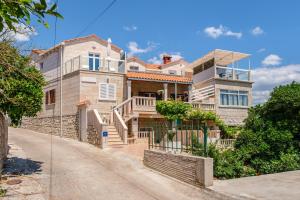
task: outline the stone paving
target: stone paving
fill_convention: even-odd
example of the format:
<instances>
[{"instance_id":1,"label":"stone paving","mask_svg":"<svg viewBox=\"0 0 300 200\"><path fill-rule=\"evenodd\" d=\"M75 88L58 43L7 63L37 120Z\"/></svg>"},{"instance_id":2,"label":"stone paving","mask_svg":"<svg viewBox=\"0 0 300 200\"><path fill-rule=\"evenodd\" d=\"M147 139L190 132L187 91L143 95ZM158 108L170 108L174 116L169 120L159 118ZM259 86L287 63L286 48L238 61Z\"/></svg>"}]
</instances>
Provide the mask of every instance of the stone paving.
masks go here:
<instances>
[{"instance_id":1,"label":"stone paving","mask_svg":"<svg viewBox=\"0 0 300 200\"><path fill-rule=\"evenodd\" d=\"M7 191L4 197L0 199L7 200L38 200L44 200L43 194L44 192L40 184L37 180L37 176L39 176L40 167L40 163L31 160L27 158L24 152L21 148L11 142L9 145L10 148L8 158L5 163L5 167L2 173L2 177L1 184L2 188Z\"/></svg>"}]
</instances>

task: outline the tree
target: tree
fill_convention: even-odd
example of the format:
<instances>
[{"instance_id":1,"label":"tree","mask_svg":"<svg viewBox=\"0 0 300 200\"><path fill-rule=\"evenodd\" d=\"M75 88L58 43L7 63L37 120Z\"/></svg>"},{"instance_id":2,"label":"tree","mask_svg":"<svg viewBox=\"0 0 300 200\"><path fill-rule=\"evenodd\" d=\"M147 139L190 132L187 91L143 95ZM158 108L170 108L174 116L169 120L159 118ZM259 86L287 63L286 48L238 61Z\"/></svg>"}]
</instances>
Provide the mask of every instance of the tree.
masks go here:
<instances>
[{"instance_id":1,"label":"tree","mask_svg":"<svg viewBox=\"0 0 300 200\"><path fill-rule=\"evenodd\" d=\"M12 46L12 44L8 42L0 42L0 113L8 114L11 119L13 124L18 124L23 116L27 116L30 117L35 116L37 112L41 110L42 101L43 97L43 87L45 83L43 76L35 67L30 64L30 60L27 56L22 56L16 48Z\"/></svg>"},{"instance_id":2,"label":"tree","mask_svg":"<svg viewBox=\"0 0 300 200\"><path fill-rule=\"evenodd\" d=\"M38 22L44 24L48 28L48 24L45 20L46 15L53 16L60 18L64 18L57 12L57 4L55 3L50 6L46 4L46 0L38 0L40 1L34 0L0 0L0 31L1 33L6 26L10 30L17 31L18 25L22 24L30 26L31 20L33 15L36 18Z\"/></svg>"},{"instance_id":3,"label":"tree","mask_svg":"<svg viewBox=\"0 0 300 200\"><path fill-rule=\"evenodd\" d=\"M235 149L222 152L211 151L211 155L217 157L214 160L215 175L220 177L231 178L259 174L265 174L300 169L300 142L299 138L300 130L300 84L295 82L287 85L276 87L272 92L269 99L265 104L256 106L250 109L248 117L245 121L245 125L238 137L235 143Z\"/></svg>"}]
</instances>

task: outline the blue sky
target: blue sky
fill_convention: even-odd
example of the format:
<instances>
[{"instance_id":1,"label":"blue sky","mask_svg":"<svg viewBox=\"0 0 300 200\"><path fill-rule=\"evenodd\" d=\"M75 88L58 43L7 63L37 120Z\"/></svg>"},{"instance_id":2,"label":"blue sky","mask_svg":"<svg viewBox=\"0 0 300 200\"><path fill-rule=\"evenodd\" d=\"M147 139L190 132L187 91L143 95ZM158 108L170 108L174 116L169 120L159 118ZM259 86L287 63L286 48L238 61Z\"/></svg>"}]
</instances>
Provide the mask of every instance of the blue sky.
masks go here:
<instances>
[{"instance_id":1,"label":"blue sky","mask_svg":"<svg viewBox=\"0 0 300 200\"><path fill-rule=\"evenodd\" d=\"M173 54L175 58L182 57L190 62L200 57L206 53L216 48L238 51L252 54L251 62L256 74L262 76L254 79L257 83L253 92L260 92L254 101L263 102L271 88L279 84L284 84L294 80L300 81L300 53L299 49L300 43L300 1L294 0L259 0L244 1L234 0L219 1L191 0L182 1L176 0L166 0L162 1L156 0L147 1L129 0L118 0L109 11L85 32L81 36L94 33L104 39L111 38L114 43L132 54L141 58L146 61L156 62L160 60L159 55L163 53ZM60 0L59 10L65 19L57 22L57 41L73 38L105 7L109 4L112 0L90 0L82 1ZM37 35L31 38L33 47L42 48L47 48L53 45L53 19L49 19L51 27L47 29L40 25L36 26ZM280 76L279 81L273 80ZM286 72L286 76L280 77Z\"/></svg>"}]
</instances>

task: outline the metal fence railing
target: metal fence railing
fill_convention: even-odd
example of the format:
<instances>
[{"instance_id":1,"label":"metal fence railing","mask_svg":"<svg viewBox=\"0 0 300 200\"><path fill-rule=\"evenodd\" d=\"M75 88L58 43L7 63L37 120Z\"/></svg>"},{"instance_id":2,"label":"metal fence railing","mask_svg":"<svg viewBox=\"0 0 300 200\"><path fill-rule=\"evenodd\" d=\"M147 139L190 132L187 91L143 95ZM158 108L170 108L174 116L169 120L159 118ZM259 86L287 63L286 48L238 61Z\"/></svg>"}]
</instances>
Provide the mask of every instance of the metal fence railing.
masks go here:
<instances>
[{"instance_id":1,"label":"metal fence railing","mask_svg":"<svg viewBox=\"0 0 300 200\"><path fill-rule=\"evenodd\" d=\"M173 122L167 121L157 121L147 125L147 127L151 127L153 131L149 131L148 136L149 136L148 143L149 149L156 149L165 151L184 152L198 155L207 156L207 146L209 134L208 133L208 128L205 124L199 123L201 122L195 120L187 121L182 121L178 120Z\"/></svg>"}]
</instances>

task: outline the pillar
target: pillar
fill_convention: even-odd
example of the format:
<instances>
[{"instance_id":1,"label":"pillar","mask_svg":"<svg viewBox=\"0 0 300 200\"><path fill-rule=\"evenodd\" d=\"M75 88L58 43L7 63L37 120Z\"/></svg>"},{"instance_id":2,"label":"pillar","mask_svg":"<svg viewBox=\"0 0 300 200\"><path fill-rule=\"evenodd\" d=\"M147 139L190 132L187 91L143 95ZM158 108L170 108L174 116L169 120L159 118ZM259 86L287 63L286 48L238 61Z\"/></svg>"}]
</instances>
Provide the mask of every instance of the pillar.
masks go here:
<instances>
[{"instance_id":1,"label":"pillar","mask_svg":"<svg viewBox=\"0 0 300 200\"><path fill-rule=\"evenodd\" d=\"M168 83L165 83L163 84L164 88L164 100L166 101L168 98Z\"/></svg>"},{"instance_id":2,"label":"pillar","mask_svg":"<svg viewBox=\"0 0 300 200\"><path fill-rule=\"evenodd\" d=\"M127 99L131 98L131 80L127 80Z\"/></svg>"},{"instance_id":3,"label":"pillar","mask_svg":"<svg viewBox=\"0 0 300 200\"><path fill-rule=\"evenodd\" d=\"M191 102L192 100L192 85L190 85L192 84L188 85L188 102Z\"/></svg>"},{"instance_id":4,"label":"pillar","mask_svg":"<svg viewBox=\"0 0 300 200\"><path fill-rule=\"evenodd\" d=\"M138 137L138 133L139 129L138 124L138 118L134 118L136 117L132 118L132 129L131 127L132 134L133 134L135 139L139 138Z\"/></svg>"},{"instance_id":5,"label":"pillar","mask_svg":"<svg viewBox=\"0 0 300 200\"><path fill-rule=\"evenodd\" d=\"M173 100L177 100L177 83L174 84L175 90L174 91L175 95L175 99Z\"/></svg>"}]
</instances>

